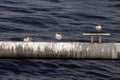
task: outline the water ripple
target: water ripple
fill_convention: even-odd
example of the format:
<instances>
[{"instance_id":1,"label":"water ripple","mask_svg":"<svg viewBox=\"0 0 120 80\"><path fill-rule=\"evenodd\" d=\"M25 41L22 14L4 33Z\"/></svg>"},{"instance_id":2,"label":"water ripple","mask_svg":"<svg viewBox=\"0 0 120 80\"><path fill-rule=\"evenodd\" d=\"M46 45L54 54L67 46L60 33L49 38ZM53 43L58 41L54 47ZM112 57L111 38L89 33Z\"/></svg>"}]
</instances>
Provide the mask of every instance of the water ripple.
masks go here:
<instances>
[{"instance_id":1,"label":"water ripple","mask_svg":"<svg viewBox=\"0 0 120 80\"><path fill-rule=\"evenodd\" d=\"M31 36L34 40L35 41L55 41L54 36L56 32L61 32L63 35L63 39L62 41L85 42L89 42L90 41L89 37L85 37L80 34L85 33L96 33L95 28L94 28L96 24L100 24L104 27L103 28L102 32L109 33L112 35L108 37L104 37L103 41L106 42L120 42L119 39L120 33L119 35L120 30L119 25L120 25L119 20L120 22L120 10L119 12L120 3L119 5L120 0L67 0L0 0L0 40L9 41L22 41L23 37L27 35L27 36ZM0 80L85 80L118 80L120 79L119 74L120 76L120 64L119 60L117 61L111 61L105 60L107 61L81 60L59 60L43 59L45 60L39 59L1 59L0 62Z\"/></svg>"}]
</instances>

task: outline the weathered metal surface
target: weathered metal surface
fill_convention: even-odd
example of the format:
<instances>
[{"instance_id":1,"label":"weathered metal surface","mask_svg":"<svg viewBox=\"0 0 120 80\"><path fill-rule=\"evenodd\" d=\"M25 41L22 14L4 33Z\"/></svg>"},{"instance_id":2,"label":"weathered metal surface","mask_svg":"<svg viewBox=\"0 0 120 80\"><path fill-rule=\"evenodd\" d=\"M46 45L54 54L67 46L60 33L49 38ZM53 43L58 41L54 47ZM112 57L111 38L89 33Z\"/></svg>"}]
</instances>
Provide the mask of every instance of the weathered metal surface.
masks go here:
<instances>
[{"instance_id":1,"label":"weathered metal surface","mask_svg":"<svg viewBox=\"0 0 120 80\"><path fill-rule=\"evenodd\" d=\"M85 58L90 59L120 59L120 43L89 43L73 42L0 42L0 57L19 57L32 58L30 57L35 58L72 58L87 59Z\"/></svg>"}]
</instances>

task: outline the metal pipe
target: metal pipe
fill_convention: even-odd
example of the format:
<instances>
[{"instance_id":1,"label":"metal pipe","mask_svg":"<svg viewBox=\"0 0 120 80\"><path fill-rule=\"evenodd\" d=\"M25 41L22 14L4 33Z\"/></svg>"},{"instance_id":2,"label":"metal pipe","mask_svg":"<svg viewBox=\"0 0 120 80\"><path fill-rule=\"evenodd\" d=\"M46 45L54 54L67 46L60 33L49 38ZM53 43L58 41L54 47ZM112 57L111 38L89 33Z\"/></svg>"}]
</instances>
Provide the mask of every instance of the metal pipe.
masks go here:
<instances>
[{"instance_id":1,"label":"metal pipe","mask_svg":"<svg viewBox=\"0 0 120 80\"><path fill-rule=\"evenodd\" d=\"M18 57L23 58L69 58L78 59L76 58L81 59L120 59L120 43L90 43L74 42L0 42L0 57L3 58L20 58Z\"/></svg>"},{"instance_id":2,"label":"metal pipe","mask_svg":"<svg viewBox=\"0 0 120 80\"><path fill-rule=\"evenodd\" d=\"M91 36L91 43L95 42L94 41L94 36L98 36L99 38L99 43L103 42L102 41L102 36L108 36L112 34L109 33L84 33L81 35L86 36Z\"/></svg>"},{"instance_id":3,"label":"metal pipe","mask_svg":"<svg viewBox=\"0 0 120 80\"><path fill-rule=\"evenodd\" d=\"M102 36L99 36L99 43L103 42L102 41Z\"/></svg>"}]
</instances>

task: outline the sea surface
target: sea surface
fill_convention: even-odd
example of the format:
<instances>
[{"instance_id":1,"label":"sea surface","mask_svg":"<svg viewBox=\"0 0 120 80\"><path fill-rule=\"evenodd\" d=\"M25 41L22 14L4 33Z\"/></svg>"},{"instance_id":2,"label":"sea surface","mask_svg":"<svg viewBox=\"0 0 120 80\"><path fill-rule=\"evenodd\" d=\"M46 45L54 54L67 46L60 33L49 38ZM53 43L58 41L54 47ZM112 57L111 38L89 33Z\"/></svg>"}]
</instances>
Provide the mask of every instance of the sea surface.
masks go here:
<instances>
[{"instance_id":1,"label":"sea surface","mask_svg":"<svg viewBox=\"0 0 120 80\"><path fill-rule=\"evenodd\" d=\"M48 41L55 41L55 40L54 36L56 32L60 32L64 35L62 41L85 42L89 42L91 37L83 36L82 37L82 33L96 33L95 26L97 24L101 24L102 26L102 30L101 32L105 33L109 33L112 35L103 37L103 42L110 43L119 43L120 41L120 0L0 0L0 41L22 41L24 36L29 36L33 38L33 41L41 41L39 42ZM59 59L0 59L0 80L120 80L120 60L81 60L63 59L65 60ZM98 41L97 37L94 41Z\"/></svg>"}]
</instances>

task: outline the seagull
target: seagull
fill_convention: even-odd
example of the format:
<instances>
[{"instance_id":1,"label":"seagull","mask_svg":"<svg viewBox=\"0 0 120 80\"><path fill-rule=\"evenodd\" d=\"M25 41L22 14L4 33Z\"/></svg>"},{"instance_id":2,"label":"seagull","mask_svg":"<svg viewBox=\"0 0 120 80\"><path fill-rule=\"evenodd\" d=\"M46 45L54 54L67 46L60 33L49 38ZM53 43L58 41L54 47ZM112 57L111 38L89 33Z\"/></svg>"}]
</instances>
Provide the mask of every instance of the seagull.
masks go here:
<instances>
[{"instance_id":1,"label":"seagull","mask_svg":"<svg viewBox=\"0 0 120 80\"><path fill-rule=\"evenodd\" d=\"M102 29L101 25L96 25L95 29L98 31L101 31Z\"/></svg>"},{"instance_id":2,"label":"seagull","mask_svg":"<svg viewBox=\"0 0 120 80\"><path fill-rule=\"evenodd\" d=\"M31 38L27 36L28 37L24 37L23 41L26 42L31 42L32 38Z\"/></svg>"},{"instance_id":3,"label":"seagull","mask_svg":"<svg viewBox=\"0 0 120 80\"><path fill-rule=\"evenodd\" d=\"M57 40L61 40L62 38L62 34L58 32L57 32L55 36L55 37Z\"/></svg>"}]
</instances>

